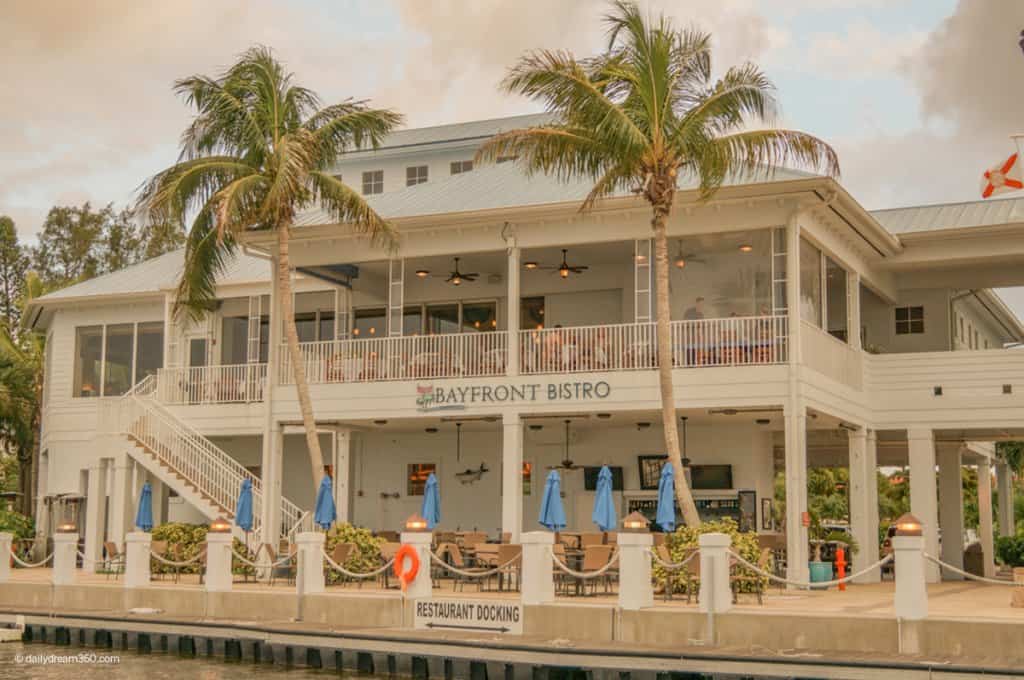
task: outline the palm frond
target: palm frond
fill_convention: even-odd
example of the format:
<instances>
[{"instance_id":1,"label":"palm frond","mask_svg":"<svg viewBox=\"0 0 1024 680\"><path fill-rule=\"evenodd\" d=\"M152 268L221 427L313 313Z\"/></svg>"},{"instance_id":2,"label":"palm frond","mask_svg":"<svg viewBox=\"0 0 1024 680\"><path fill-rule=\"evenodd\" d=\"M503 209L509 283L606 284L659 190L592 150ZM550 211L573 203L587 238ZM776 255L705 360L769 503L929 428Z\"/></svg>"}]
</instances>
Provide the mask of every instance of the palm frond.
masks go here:
<instances>
[{"instance_id":1,"label":"palm frond","mask_svg":"<svg viewBox=\"0 0 1024 680\"><path fill-rule=\"evenodd\" d=\"M218 230L216 224L215 209L212 200L199 212L190 229L186 243L185 260L181 279L178 286L174 308L175 316L184 313L193 320L197 321L211 309L216 297L216 282L218 277L223 274L235 253L236 245L233 236L229 233L222 239L218 237Z\"/></svg>"},{"instance_id":2,"label":"palm frond","mask_svg":"<svg viewBox=\"0 0 1024 680\"><path fill-rule=\"evenodd\" d=\"M310 175L314 194L313 199L336 222L350 226L355 232L368 236L373 243L389 251L394 251L398 245L398 235L390 223L373 210L361 195L332 175L321 171L313 171Z\"/></svg>"},{"instance_id":3,"label":"palm frond","mask_svg":"<svg viewBox=\"0 0 1024 680\"><path fill-rule=\"evenodd\" d=\"M376 148L381 144L386 136L403 122L403 116L391 110L370 108L362 101L349 101L320 110L303 125L314 133L318 151L318 168L327 169L345 152L353 149Z\"/></svg>"}]
</instances>

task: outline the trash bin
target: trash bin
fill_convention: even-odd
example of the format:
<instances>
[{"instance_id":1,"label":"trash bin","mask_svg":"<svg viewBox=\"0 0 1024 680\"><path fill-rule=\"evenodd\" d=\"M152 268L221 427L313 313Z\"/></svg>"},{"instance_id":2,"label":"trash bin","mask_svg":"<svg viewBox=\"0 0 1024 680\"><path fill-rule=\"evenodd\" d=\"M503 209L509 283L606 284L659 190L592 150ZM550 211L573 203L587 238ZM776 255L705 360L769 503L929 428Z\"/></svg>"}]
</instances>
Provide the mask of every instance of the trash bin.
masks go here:
<instances>
[{"instance_id":1,"label":"trash bin","mask_svg":"<svg viewBox=\"0 0 1024 680\"><path fill-rule=\"evenodd\" d=\"M971 544L964 550L963 559L964 570L973 575L980 576L984 576L984 556L980 542L976 542Z\"/></svg>"}]
</instances>

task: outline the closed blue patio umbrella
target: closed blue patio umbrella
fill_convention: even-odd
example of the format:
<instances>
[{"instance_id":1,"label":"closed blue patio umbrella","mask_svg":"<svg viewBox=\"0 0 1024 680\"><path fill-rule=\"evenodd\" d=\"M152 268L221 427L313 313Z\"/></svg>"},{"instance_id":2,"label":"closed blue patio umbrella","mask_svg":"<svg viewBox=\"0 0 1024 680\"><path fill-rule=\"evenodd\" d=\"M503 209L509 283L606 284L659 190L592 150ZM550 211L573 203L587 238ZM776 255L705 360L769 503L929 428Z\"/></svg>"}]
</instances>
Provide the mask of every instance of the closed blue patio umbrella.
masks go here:
<instances>
[{"instance_id":1,"label":"closed blue patio umbrella","mask_svg":"<svg viewBox=\"0 0 1024 680\"><path fill-rule=\"evenodd\" d=\"M546 479L539 516L539 523L552 531L556 531L566 528L566 518L560 495L560 478L556 470L551 470Z\"/></svg>"},{"instance_id":2,"label":"closed blue patio umbrella","mask_svg":"<svg viewBox=\"0 0 1024 680\"><path fill-rule=\"evenodd\" d=\"M674 481L674 469L670 461L663 465L659 482L658 493L658 499L655 522L661 527L664 532L673 532L676 524Z\"/></svg>"},{"instance_id":3,"label":"closed blue patio umbrella","mask_svg":"<svg viewBox=\"0 0 1024 680\"><path fill-rule=\"evenodd\" d=\"M150 483L146 482L143 486L140 495L135 521L135 525L143 531L147 532L151 531L153 527L152 498L152 491Z\"/></svg>"},{"instance_id":4,"label":"closed blue patio umbrella","mask_svg":"<svg viewBox=\"0 0 1024 680\"><path fill-rule=\"evenodd\" d=\"M251 479L245 478L241 485L240 491L236 505L236 509L234 521L235 525L247 533L252 530L253 524L253 509L252 486Z\"/></svg>"},{"instance_id":5,"label":"closed blue patio umbrella","mask_svg":"<svg viewBox=\"0 0 1024 680\"><path fill-rule=\"evenodd\" d=\"M333 498L331 478L326 475L322 478L318 491L315 506L314 523L325 531L331 526L337 517L336 510Z\"/></svg>"},{"instance_id":6,"label":"closed blue patio umbrella","mask_svg":"<svg viewBox=\"0 0 1024 680\"><path fill-rule=\"evenodd\" d=\"M441 521L439 488L437 478L432 471L428 477L426 482L423 499L421 507L421 516L426 520L428 529L433 529Z\"/></svg>"},{"instance_id":7,"label":"closed blue patio umbrella","mask_svg":"<svg viewBox=\"0 0 1024 680\"><path fill-rule=\"evenodd\" d=\"M617 518L612 495L613 479L611 471L607 465L603 465L598 474L594 504L592 515L592 521L603 531L613 531L617 526Z\"/></svg>"}]
</instances>

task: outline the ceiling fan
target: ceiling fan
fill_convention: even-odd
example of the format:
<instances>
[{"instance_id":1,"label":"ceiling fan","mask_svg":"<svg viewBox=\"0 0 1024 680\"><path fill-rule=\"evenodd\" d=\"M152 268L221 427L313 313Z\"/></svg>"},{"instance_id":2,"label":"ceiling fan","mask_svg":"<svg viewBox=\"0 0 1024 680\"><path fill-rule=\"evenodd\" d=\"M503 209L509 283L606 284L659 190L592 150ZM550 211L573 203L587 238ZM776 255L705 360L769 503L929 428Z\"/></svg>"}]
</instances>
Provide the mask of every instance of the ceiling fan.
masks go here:
<instances>
[{"instance_id":1,"label":"ceiling fan","mask_svg":"<svg viewBox=\"0 0 1024 680\"><path fill-rule=\"evenodd\" d=\"M457 286L462 284L464 282L474 282L479 275L479 273L462 273L459 269L459 257L454 257L454 269L450 273L449 277L445 281Z\"/></svg>"},{"instance_id":2,"label":"ceiling fan","mask_svg":"<svg viewBox=\"0 0 1024 680\"><path fill-rule=\"evenodd\" d=\"M545 269L558 273L561 278L568 278L570 274L580 274L590 268L586 265L570 265L567 260L567 249L562 249L563 258L560 264L556 266L549 265L545 266L538 265L536 262L528 262L523 265L528 269Z\"/></svg>"},{"instance_id":3,"label":"ceiling fan","mask_svg":"<svg viewBox=\"0 0 1024 680\"><path fill-rule=\"evenodd\" d=\"M549 470L556 470L573 471L582 469L582 466L576 465L570 456L570 419L564 420L565 428L565 445L564 456L558 465L547 466Z\"/></svg>"},{"instance_id":4,"label":"ceiling fan","mask_svg":"<svg viewBox=\"0 0 1024 680\"><path fill-rule=\"evenodd\" d=\"M675 267L682 269L689 263L705 264L707 260L696 253L684 253L682 245L680 241L676 257L672 261Z\"/></svg>"}]
</instances>

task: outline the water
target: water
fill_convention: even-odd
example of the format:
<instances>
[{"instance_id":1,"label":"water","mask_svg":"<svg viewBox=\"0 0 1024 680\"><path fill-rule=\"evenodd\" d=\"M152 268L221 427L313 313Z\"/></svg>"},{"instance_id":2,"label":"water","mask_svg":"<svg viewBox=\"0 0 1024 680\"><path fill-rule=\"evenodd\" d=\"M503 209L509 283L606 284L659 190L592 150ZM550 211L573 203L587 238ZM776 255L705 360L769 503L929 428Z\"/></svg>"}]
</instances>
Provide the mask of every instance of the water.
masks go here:
<instances>
[{"instance_id":1,"label":"water","mask_svg":"<svg viewBox=\"0 0 1024 680\"><path fill-rule=\"evenodd\" d=\"M278 679L301 680L316 678L337 677L337 673L326 674L322 671L301 668L285 669L278 666L258 665L248 661L243 662L204 658L180 659L164 654L142 654L125 650L42 644L25 644L18 642L0 644L0 680L50 680L57 679L92 680L176 680L185 677L201 680L274 680ZM26 657L44 657L49 655L65 659L82 658L82 663L42 663L39 659L26 659ZM373 680L376 676L361 675L362 680ZM112 657L110 662L102 657Z\"/></svg>"}]
</instances>

